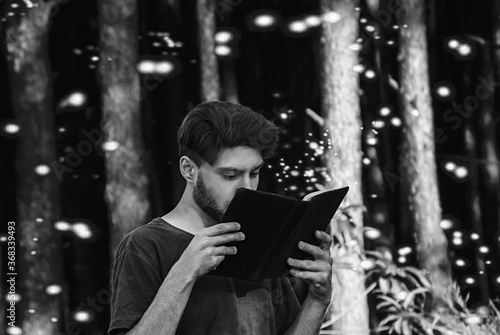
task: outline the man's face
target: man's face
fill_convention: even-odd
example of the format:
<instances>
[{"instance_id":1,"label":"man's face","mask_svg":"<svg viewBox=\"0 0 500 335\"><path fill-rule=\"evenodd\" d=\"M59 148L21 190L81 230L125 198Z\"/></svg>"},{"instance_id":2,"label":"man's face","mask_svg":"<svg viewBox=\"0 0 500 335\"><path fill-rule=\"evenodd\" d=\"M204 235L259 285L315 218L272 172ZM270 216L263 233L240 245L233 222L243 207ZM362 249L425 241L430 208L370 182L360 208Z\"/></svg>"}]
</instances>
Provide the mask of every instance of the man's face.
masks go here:
<instances>
[{"instance_id":1,"label":"man's face","mask_svg":"<svg viewBox=\"0 0 500 335\"><path fill-rule=\"evenodd\" d=\"M264 163L261 154L256 150L252 148L242 146L223 150L216 161L212 166L206 163L204 163L200 166L197 179L193 191L193 199L197 205L214 219L219 222L238 188L243 187L255 190L259 182L259 172Z\"/></svg>"}]
</instances>

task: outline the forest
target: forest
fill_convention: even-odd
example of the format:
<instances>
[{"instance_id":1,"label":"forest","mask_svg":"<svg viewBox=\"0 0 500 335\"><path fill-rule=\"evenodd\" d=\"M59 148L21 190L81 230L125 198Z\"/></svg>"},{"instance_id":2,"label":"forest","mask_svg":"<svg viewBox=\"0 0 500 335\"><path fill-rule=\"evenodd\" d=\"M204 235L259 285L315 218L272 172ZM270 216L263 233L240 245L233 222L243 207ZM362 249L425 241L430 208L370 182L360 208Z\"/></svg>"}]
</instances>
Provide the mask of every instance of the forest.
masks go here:
<instances>
[{"instance_id":1,"label":"forest","mask_svg":"<svg viewBox=\"0 0 500 335\"><path fill-rule=\"evenodd\" d=\"M186 183L179 173L176 135L183 117L199 102L221 100L244 104L271 120L281 129L278 155L265 163L259 189L300 199L312 191L349 186L351 190L331 222L334 294L320 334L500 334L500 107L500 0L153 0L0 0L0 148L2 155L0 167L0 333L12 335L107 334L110 317L110 275L118 244L127 233L174 208Z\"/></svg>"}]
</instances>

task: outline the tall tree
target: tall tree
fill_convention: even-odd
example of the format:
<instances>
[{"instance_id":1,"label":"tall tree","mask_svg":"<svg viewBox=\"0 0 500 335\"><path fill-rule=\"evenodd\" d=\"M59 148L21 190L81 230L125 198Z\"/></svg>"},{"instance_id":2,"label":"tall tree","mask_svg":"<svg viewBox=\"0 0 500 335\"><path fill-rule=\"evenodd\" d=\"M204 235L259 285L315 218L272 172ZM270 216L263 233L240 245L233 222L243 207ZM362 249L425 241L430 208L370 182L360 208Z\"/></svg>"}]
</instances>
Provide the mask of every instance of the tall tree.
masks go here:
<instances>
[{"instance_id":1,"label":"tall tree","mask_svg":"<svg viewBox=\"0 0 500 335\"><path fill-rule=\"evenodd\" d=\"M359 88L359 77L352 69L359 61L359 53L349 48L358 38L358 13L355 9L359 1L354 0L321 0L321 11L325 17L330 18L323 25L321 41L321 49L323 61L323 69L321 82L322 98L322 112L325 119L325 127L329 132L333 148L325 153L325 164L332 178L327 187L334 188L348 185L350 189L346 197L345 206L352 206L350 212L354 225L353 231L347 235L353 236L351 243L358 242L358 251L362 251L363 231L363 201L361 179L362 166L361 131L362 126L358 92ZM339 255L341 261L349 264L349 267L335 267L333 277L338 285L334 285L334 294L328 318L336 320L333 324L334 331L344 334L369 334L368 307L364 294L365 276L360 264L360 255L354 251ZM334 24L336 14L340 15L340 20Z\"/></svg>"},{"instance_id":2,"label":"tall tree","mask_svg":"<svg viewBox=\"0 0 500 335\"><path fill-rule=\"evenodd\" d=\"M385 128L377 137L385 144L376 146L366 145L365 155L370 161L365 168L366 174L365 179L365 199L368 204L369 225L381 230L382 234L373 244L375 249L389 255L391 254L394 246L394 226L390 217L390 206L389 195L386 189L386 181L384 171L389 167L387 162L384 167L382 158L392 157L390 136L394 134ZM377 85L379 90L372 90L368 89L363 92L364 97L361 101L363 121L364 124L372 124L376 120L384 122L380 113L384 109L391 113L388 95L388 81L391 72L390 65L390 49L379 39L372 39L370 53L374 59L369 58L368 62L373 61L379 78ZM387 8L387 1L368 0L367 5L370 12L374 16L378 15L380 8ZM366 127L364 131L364 136L373 136L373 127ZM380 30L377 34L382 34L389 24L381 25ZM390 190L394 189L394 185L388 184ZM378 106L375 115L374 110L374 106ZM364 39L371 38L367 34Z\"/></svg>"},{"instance_id":3,"label":"tall tree","mask_svg":"<svg viewBox=\"0 0 500 335\"><path fill-rule=\"evenodd\" d=\"M197 0L197 12L198 32L200 60L201 82L201 101L207 101L218 100L220 93L220 83L217 59L215 52L215 42L214 37L216 32L215 9L215 0Z\"/></svg>"},{"instance_id":4,"label":"tall tree","mask_svg":"<svg viewBox=\"0 0 500 335\"><path fill-rule=\"evenodd\" d=\"M484 131L484 139L482 143L481 152L483 158L487 161L483 168L484 172L487 196L492 196L496 201L496 211L491 222L500 222L500 167L498 164L500 154L498 144L498 129L500 129L500 118L497 114L496 118L493 117L494 98L493 93L491 98L490 96L488 107L481 113L480 120L480 125ZM493 35L494 46L500 45L500 2L494 1L493 19L494 28ZM497 82L500 77L500 48L494 47L494 61L496 76ZM500 253L500 240L496 239L498 249L497 254ZM497 237L500 232L500 228L497 224ZM483 52L486 52L489 58L489 48ZM486 62L491 64L491 59ZM486 76L486 71L481 75ZM485 64L485 71L487 69ZM496 221L494 218L496 216Z\"/></svg>"},{"instance_id":5,"label":"tall tree","mask_svg":"<svg viewBox=\"0 0 500 335\"><path fill-rule=\"evenodd\" d=\"M221 72L220 85L220 99L224 101L235 103L239 103L238 84L237 82L235 62L233 56L229 59L225 59L221 61L220 72ZM226 13L221 13L220 17L221 19L221 24L224 26L234 27L233 12L229 11ZM233 36L233 40L237 37ZM232 50L233 53L237 51Z\"/></svg>"},{"instance_id":6,"label":"tall tree","mask_svg":"<svg viewBox=\"0 0 500 335\"><path fill-rule=\"evenodd\" d=\"M429 84L427 39L426 35L425 0L408 0L402 2L398 15L400 26L400 51L399 62L401 89L402 120L404 125L401 150L402 163L407 173L407 186L405 190L409 202L417 240L417 255L420 266L428 271L433 284L434 306L446 306L446 302L451 300L452 277L450 264L447 254L447 240L440 227L441 213L436 167L433 116Z\"/></svg>"},{"instance_id":7,"label":"tall tree","mask_svg":"<svg viewBox=\"0 0 500 335\"><path fill-rule=\"evenodd\" d=\"M222 68L222 81L221 96L221 100L222 100L234 103L239 103L238 92L238 88L234 62L233 60L224 60L221 66Z\"/></svg>"},{"instance_id":8,"label":"tall tree","mask_svg":"<svg viewBox=\"0 0 500 335\"><path fill-rule=\"evenodd\" d=\"M166 77L158 74L146 74L141 76L141 82L148 82L152 86L144 87L147 98L142 101L142 113L151 130L145 134L146 145L147 151L151 158L150 171L152 210L154 216L163 215L165 211L170 210L182 195L184 187L184 180L178 172L178 167L174 160L178 156L177 139L177 131L188 107L188 93L185 89L186 85L186 71L182 71L189 66L185 48L179 48L172 55L166 56L169 61L173 61L175 56L175 74ZM182 23L180 0L159 0L157 4L149 2L139 2L140 9L139 26L139 35L146 36L150 31L168 32L169 36L177 41L186 41L187 37L186 27ZM141 39L139 48L143 54L153 54L157 51L157 47L153 47L149 39ZM161 147L157 143L162 143Z\"/></svg>"},{"instance_id":9,"label":"tall tree","mask_svg":"<svg viewBox=\"0 0 500 335\"><path fill-rule=\"evenodd\" d=\"M99 68L101 84L103 120L102 125L105 138L106 196L111 224L110 232L111 238L111 255L113 259L119 243L126 234L135 228L146 223L150 218L149 183L144 152L140 112L140 90L138 73L136 69L138 55L137 24L137 0L100 0L98 4L101 55Z\"/></svg>"},{"instance_id":10,"label":"tall tree","mask_svg":"<svg viewBox=\"0 0 500 335\"><path fill-rule=\"evenodd\" d=\"M480 192L481 179L480 176L480 169L477 163L479 149L478 133L475 129L476 117L471 117L464 120L464 140L466 157L469 163L468 172L469 182L468 197L471 207L470 222L473 231L480 236L476 241L477 244L482 245L484 241L484 235L483 224L487 219L482 210ZM485 274L478 276L479 298L482 305L488 306L489 290L488 279L486 274L485 255L481 253L476 248L475 253L475 264L479 273ZM473 77L470 65L466 63L462 72L463 79L464 91L469 95L474 95L477 84L473 86L471 80ZM488 113L493 107L494 95L489 93L489 96L480 103L479 112L479 116L484 112ZM477 36L478 46L486 42ZM474 112L467 104L465 107L466 112Z\"/></svg>"},{"instance_id":11,"label":"tall tree","mask_svg":"<svg viewBox=\"0 0 500 335\"><path fill-rule=\"evenodd\" d=\"M17 308L16 319L22 321L21 327L24 334L55 334L61 329L63 305L61 297L65 292L60 290L64 287L61 245L58 233L54 230L53 223L60 216L59 182L50 167L57 160L56 145L54 133L54 113L52 91L51 71L48 56L48 36L52 8L57 5L56 1L44 1L27 10L25 16L10 17L5 26L6 45L12 103L15 117L21 128L17 142L16 170L17 174L17 218L16 225L17 263L19 268L9 269L9 272L17 272L17 286L22 300Z\"/></svg>"},{"instance_id":12,"label":"tall tree","mask_svg":"<svg viewBox=\"0 0 500 335\"><path fill-rule=\"evenodd\" d=\"M476 88L474 94L481 100L476 121L476 133L479 140L477 159L474 164L478 166L479 174L480 205L483 213L482 232L479 243L484 245L500 247L500 242L497 237L500 230L499 222L500 218L500 154L498 146L498 130L500 116L495 116L495 93L497 89L493 87L485 87L484 83L487 78L495 78L490 69L496 69L498 79L500 72L500 53L495 47L495 53L492 52L491 44L481 38L476 38L480 48L478 54L481 58L479 73L481 83ZM499 273L500 268L499 263L490 263L482 273L487 274ZM500 21L498 16L495 16L495 33L496 43L500 42ZM483 304L487 305L490 294L490 290L481 290ZM488 276L481 276L478 281L481 286L481 281L488 283ZM500 16L500 5L495 2L496 12ZM484 262L487 256L481 253L479 259ZM496 234L490 233L492 227L496 227ZM478 87L483 87L483 91L479 92Z\"/></svg>"}]
</instances>

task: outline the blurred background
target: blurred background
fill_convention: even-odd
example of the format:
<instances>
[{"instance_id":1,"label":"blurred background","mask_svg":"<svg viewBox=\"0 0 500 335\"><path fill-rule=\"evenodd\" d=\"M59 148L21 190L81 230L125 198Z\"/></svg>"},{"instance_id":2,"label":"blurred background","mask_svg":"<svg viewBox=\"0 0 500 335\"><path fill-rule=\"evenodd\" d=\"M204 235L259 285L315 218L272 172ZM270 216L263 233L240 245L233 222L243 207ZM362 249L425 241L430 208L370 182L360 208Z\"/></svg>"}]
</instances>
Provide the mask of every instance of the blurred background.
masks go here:
<instances>
[{"instance_id":1,"label":"blurred background","mask_svg":"<svg viewBox=\"0 0 500 335\"><path fill-rule=\"evenodd\" d=\"M322 334L444 334L495 334L499 331L500 259L499 109L500 63L500 1L348 0L151 0L147 1L125 0L1 0L0 19L2 45L0 61L0 223L2 264L0 326L8 334L105 334L109 323L110 275L116 247L125 234L174 208L185 186L178 171L176 132L185 114L201 101L224 100L244 104L274 121L281 129L279 154L267 163L258 189L299 198L312 191L349 185L351 189L341 212L331 225L335 241L334 298L323 328ZM14 322L7 308L16 306Z\"/></svg>"}]
</instances>

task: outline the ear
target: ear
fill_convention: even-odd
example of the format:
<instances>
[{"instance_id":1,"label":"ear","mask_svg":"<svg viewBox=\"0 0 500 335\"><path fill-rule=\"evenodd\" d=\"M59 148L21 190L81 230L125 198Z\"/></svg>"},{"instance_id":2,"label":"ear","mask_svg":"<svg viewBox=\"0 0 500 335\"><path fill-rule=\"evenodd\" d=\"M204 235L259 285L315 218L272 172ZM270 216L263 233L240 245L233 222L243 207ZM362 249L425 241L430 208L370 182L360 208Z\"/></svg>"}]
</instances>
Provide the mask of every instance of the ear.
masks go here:
<instances>
[{"instance_id":1,"label":"ear","mask_svg":"<svg viewBox=\"0 0 500 335\"><path fill-rule=\"evenodd\" d=\"M184 179L189 183L195 183L196 177L198 170L198 168L194 161L187 156L182 156L179 161L179 166L180 172Z\"/></svg>"}]
</instances>

